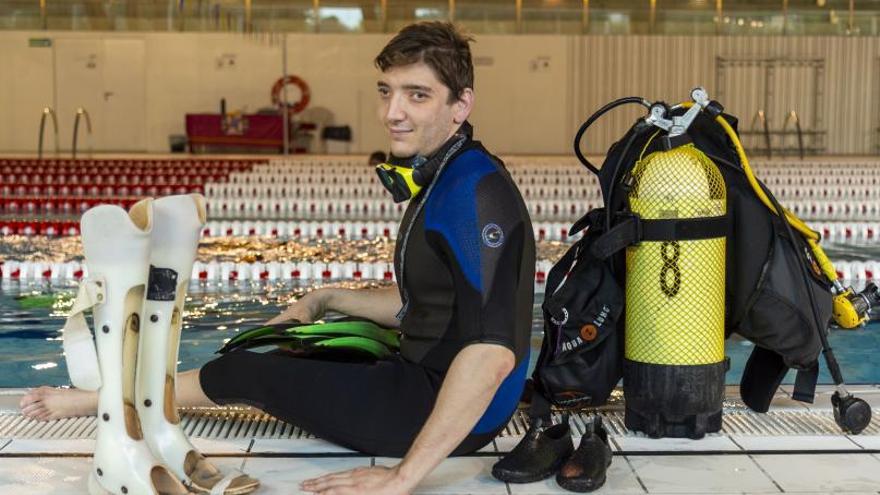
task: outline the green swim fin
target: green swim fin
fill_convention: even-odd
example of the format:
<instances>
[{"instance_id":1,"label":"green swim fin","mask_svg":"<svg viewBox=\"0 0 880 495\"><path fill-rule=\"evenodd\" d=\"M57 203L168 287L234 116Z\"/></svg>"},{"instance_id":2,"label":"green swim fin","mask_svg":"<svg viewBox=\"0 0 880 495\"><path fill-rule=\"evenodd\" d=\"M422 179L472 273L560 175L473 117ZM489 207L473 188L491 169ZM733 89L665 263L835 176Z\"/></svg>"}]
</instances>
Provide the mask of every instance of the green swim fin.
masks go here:
<instances>
[{"instance_id":1,"label":"green swim fin","mask_svg":"<svg viewBox=\"0 0 880 495\"><path fill-rule=\"evenodd\" d=\"M217 352L223 354L239 348L250 349L273 346L298 356L311 356L342 360L381 359L387 358L397 352L400 346L398 332L383 328L370 321L350 319L325 323L290 323L266 325L243 331L231 339Z\"/></svg>"},{"instance_id":2,"label":"green swim fin","mask_svg":"<svg viewBox=\"0 0 880 495\"><path fill-rule=\"evenodd\" d=\"M29 309L52 308L56 303L64 301L66 299L72 300L74 295L63 293L51 293L37 293L21 295L15 298L15 299L21 309Z\"/></svg>"}]
</instances>

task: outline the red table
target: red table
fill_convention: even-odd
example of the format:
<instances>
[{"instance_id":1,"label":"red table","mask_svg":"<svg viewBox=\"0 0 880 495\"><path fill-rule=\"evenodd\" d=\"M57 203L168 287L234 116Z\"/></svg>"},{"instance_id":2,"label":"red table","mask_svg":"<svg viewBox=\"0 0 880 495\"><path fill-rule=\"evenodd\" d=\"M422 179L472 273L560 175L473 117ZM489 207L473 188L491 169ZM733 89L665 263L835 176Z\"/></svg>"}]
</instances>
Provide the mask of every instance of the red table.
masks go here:
<instances>
[{"instance_id":1,"label":"red table","mask_svg":"<svg viewBox=\"0 0 880 495\"><path fill-rule=\"evenodd\" d=\"M197 147L201 149L208 148L234 148L238 150L245 148L271 148L280 152L283 147L283 120L281 115L244 114L231 118L224 119L221 114L186 114L186 130L191 153Z\"/></svg>"}]
</instances>

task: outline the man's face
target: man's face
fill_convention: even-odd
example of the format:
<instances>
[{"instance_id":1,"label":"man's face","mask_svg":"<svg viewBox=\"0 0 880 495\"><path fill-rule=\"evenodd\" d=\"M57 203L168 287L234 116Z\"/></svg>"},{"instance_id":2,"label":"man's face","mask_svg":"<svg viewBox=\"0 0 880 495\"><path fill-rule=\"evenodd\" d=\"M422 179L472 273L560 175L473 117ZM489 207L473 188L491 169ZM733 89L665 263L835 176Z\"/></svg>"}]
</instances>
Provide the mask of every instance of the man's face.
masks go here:
<instances>
[{"instance_id":1,"label":"man's face","mask_svg":"<svg viewBox=\"0 0 880 495\"><path fill-rule=\"evenodd\" d=\"M381 74L378 83L378 92L380 100L379 117L389 134L391 154L400 157L407 157L415 155L429 156L451 137L467 116L463 111L465 105L460 101L449 102L450 91L426 64L420 62L412 65L391 68Z\"/></svg>"}]
</instances>

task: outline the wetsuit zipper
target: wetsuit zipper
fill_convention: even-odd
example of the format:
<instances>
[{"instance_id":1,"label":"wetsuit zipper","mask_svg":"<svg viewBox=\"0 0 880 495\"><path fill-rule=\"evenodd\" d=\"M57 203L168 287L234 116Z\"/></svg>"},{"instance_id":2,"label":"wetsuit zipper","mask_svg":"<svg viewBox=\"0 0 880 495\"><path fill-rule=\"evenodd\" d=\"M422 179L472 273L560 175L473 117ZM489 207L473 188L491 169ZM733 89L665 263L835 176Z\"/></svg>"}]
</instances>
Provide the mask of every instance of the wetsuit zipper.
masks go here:
<instances>
[{"instance_id":1,"label":"wetsuit zipper","mask_svg":"<svg viewBox=\"0 0 880 495\"><path fill-rule=\"evenodd\" d=\"M405 259L407 246L410 234L413 227L440 175L450 159L463 145L468 138L465 136L460 136L457 140L448 150L442 159L437 171L432 179L430 184L424 193L404 231L404 234L401 240L400 263L400 276L398 282L401 288L402 304L401 310L397 313L396 317L398 321L402 321L406 314L409 304L409 299L408 292L404 284Z\"/></svg>"}]
</instances>

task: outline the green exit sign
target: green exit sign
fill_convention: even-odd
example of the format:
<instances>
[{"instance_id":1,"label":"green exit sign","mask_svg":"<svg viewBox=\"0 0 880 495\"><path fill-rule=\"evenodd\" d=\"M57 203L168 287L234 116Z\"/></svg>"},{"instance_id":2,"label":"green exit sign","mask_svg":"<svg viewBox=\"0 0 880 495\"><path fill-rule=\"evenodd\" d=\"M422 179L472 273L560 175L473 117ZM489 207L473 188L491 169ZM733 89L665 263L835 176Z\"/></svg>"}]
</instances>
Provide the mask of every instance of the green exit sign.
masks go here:
<instances>
[{"instance_id":1,"label":"green exit sign","mask_svg":"<svg viewBox=\"0 0 880 495\"><path fill-rule=\"evenodd\" d=\"M29 38L29 47L39 47L43 48L52 46L52 40L49 38Z\"/></svg>"}]
</instances>

